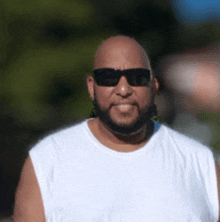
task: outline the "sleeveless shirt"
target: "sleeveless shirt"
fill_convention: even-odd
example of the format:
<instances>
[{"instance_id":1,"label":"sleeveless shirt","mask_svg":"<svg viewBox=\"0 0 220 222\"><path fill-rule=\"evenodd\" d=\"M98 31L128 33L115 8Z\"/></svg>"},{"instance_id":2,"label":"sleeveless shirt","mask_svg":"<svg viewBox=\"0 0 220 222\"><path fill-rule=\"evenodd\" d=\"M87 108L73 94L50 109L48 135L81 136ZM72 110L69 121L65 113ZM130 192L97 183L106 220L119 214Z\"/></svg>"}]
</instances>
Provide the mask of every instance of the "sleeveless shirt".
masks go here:
<instances>
[{"instance_id":1,"label":"sleeveless shirt","mask_svg":"<svg viewBox=\"0 0 220 222\"><path fill-rule=\"evenodd\" d=\"M218 218L218 206L217 183L214 158L210 149L192 139L182 135L162 124L149 140L146 145L135 151L129 152L119 152L104 146L96 139L88 128L87 120L78 124L54 133L43 139L29 151L41 192L45 214L46 222L170 222L215 222Z\"/></svg>"}]
</instances>

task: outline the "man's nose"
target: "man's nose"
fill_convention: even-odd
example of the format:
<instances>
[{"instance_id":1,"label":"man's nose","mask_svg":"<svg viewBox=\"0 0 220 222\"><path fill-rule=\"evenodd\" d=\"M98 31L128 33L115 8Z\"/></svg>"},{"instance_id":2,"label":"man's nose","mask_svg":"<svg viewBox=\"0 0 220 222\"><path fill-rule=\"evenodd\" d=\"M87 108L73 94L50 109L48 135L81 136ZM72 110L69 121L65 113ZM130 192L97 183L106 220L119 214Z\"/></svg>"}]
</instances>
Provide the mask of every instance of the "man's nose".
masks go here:
<instances>
[{"instance_id":1,"label":"man's nose","mask_svg":"<svg viewBox=\"0 0 220 222\"><path fill-rule=\"evenodd\" d=\"M121 76L121 77L117 85L116 87L115 85L115 93L120 96L125 97L127 97L131 95L133 91L131 84L130 86L129 84L126 77L125 76Z\"/></svg>"}]
</instances>

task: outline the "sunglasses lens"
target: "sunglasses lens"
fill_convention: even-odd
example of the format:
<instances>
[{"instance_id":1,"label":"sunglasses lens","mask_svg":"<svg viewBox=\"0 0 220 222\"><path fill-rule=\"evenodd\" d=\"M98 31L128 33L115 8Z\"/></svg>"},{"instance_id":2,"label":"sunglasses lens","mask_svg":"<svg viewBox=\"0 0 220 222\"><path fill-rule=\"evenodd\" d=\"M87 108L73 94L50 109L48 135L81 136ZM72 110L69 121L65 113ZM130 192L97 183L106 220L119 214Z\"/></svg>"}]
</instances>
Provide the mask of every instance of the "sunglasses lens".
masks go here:
<instances>
[{"instance_id":1,"label":"sunglasses lens","mask_svg":"<svg viewBox=\"0 0 220 222\"><path fill-rule=\"evenodd\" d=\"M117 72L113 69L96 69L98 70L93 70L94 73L94 77L97 84L101 86L116 86L118 84L120 77Z\"/></svg>"},{"instance_id":2,"label":"sunglasses lens","mask_svg":"<svg viewBox=\"0 0 220 222\"><path fill-rule=\"evenodd\" d=\"M127 70L127 78L130 85L135 86L149 86L151 79L150 71L147 69L129 69L131 70Z\"/></svg>"},{"instance_id":3,"label":"sunglasses lens","mask_svg":"<svg viewBox=\"0 0 220 222\"><path fill-rule=\"evenodd\" d=\"M95 80L98 85L103 86L116 86L118 83L122 75L126 76L128 83L132 86L148 86L151 80L151 78L150 71L147 69L143 69L140 68L136 69L129 69L121 71L120 70L108 69L99 69L93 70Z\"/></svg>"}]
</instances>

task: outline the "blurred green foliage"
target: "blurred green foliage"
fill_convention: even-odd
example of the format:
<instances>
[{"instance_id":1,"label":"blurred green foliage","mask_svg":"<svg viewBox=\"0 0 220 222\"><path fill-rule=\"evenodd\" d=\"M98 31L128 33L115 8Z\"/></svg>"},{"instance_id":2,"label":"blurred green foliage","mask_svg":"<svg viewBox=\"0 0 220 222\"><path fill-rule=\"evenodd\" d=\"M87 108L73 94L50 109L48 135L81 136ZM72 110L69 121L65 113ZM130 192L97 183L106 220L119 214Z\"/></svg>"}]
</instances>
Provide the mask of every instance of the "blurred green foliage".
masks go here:
<instances>
[{"instance_id":1,"label":"blurred green foliage","mask_svg":"<svg viewBox=\"0 0 220 222\"><path fill-rule=\"evenodd\" d=\"M0 167L3 186L6 190L0 208L7 214L11 214L15 188L17 184L21 167L30 145L39 137L46 132L66 124L73 123L89 116L92 106L86 87L85 80L86 75L91 75L93 56L99 44L105 39L112 35L119 34L129 35L136 38L142 45L148 49L154 68L162 56L195 47L201 46L217 40L220 32L213 23L207 24L194 30L179 25L174 16L170 5L169 0L136 0L105 1L99 0L1 0L0 5L0 114Z\"/></svg>"}]
</instances>

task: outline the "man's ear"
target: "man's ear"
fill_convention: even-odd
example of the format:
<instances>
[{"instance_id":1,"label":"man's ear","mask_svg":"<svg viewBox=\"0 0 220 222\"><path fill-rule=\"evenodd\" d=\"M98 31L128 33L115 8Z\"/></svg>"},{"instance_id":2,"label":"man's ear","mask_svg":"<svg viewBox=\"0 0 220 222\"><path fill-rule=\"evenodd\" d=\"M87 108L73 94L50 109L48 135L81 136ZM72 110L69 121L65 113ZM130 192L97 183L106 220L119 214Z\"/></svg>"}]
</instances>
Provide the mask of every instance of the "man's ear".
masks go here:
<instances>
[{"instance_id":1,"label":"man's ear","mask_svg":"<svg viewBox=\"0 0 220 222\"><path fill-rule=\"evenodd\" d=\"M158 94L159 90L159 83L157 79L157 78L154 77L152 81L152 92L154 97Z\"/></svg>"},{"instance_id":2,"label":"man's ear","mask_svg":"<svg viewBox=\"0 0 220 222\"><path fill-rule=\"evenodd\" d=\"M87 88L90 95L90 97L92 100L93 102L94 100L94 80L92 76L87 76L86 79Z\"/></svg>"}]
</instances>

